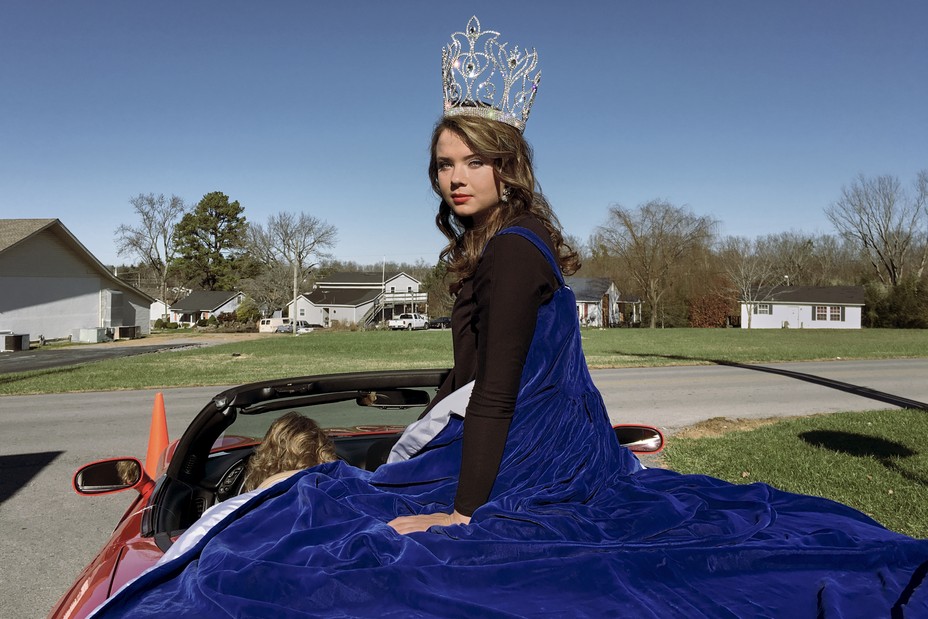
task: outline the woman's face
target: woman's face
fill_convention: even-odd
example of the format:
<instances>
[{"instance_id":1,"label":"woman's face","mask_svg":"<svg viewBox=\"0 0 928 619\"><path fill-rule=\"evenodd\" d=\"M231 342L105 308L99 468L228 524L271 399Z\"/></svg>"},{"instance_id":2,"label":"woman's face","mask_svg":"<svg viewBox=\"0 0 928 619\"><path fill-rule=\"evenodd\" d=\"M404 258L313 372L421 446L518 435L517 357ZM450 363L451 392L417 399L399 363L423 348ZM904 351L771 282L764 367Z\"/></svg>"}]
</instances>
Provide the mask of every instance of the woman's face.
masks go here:
<instances>
[{"instance_id":1,"label":"woman's face","mask_svg":"<svg viewBox=\"0 0 928 619\"><path fill-rule=\"evenodd\" d=\"M438 182L442 198L452 209L458 217L471 217L477 223L494 208L500 205L500 184L497 179L492 162L486 161L474 154L464 141L454 132L446 129L439 135L435 151Z\"/></svg>"}]
</instances>

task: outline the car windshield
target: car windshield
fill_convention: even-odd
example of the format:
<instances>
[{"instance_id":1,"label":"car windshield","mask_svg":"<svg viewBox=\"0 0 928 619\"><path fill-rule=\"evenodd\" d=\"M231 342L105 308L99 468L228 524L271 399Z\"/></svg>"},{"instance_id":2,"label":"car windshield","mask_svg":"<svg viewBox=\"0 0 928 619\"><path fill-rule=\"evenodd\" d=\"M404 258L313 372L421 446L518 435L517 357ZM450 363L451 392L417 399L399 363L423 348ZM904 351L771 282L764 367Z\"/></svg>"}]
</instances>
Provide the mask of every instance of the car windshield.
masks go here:
<instances>
[{"instance_id":1,"label":"car windshield","mask_svg":"<svg viewBox=\"0 0 928 619\"><path fill-rule=\"evenodd\" d=\"M419 388L412 389L392 389L379 391L347 391L339 393L277 399L252 406L237 414L235 420L215 442L213 449L227 449L238 445L253 444L262 440L269 426L279 417L291 411L295 411L313 419L333 436L340 435L377 432L398 432L417 419L434 396L437 388Z\"/></svg>"}]
</instances>

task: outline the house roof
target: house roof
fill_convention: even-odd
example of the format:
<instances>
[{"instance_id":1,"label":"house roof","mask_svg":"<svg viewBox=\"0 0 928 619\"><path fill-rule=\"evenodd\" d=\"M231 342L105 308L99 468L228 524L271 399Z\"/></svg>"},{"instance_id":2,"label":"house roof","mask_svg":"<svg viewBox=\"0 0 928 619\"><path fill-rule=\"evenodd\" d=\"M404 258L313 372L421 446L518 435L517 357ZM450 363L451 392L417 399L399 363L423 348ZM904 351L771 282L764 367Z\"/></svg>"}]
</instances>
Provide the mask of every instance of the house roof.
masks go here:
<instances>
[{"instance_id":1,"label":"house roof","mask_svg":"<svg viewBox=\"0 0 928 619\"><path fill-rule=\"evenodd\" d=\"M573 291L577 301L586 302L599 302L606 294L613 282L608 278L587 278L570 276L565 278L565 282Z\"/></svg>"},{"instance_id":2,"label":"house roof","mask_svg":"<svg viewBox=\"0 0 928 619\"><path fill-rule=\"evenodd\" d=\"M226 304L226 303L240 294L239 292L223 291L194 291L189 295L171 305L170 309L174 311L186 312L213 311Z\"/></svg>"},{"instance_id":3,"label":"house roof","mask_svg":"<svg viewBox=\"0 0 928 619\"><path fill-rule=\"evenodd\" d=\"M34 219L0 219L0 254L47 230L56 236L62 242L84 258L102 277L111 283L140 295L150 303L154 301L152 297L128 283L118 278L89 251L64 225L61 221L55 218Z\"/></svg>"},{"instance_id":4,"label":"house roof","mask_svg":"<svg viewBox=\"0 0 928 619\"><path fill-rule=\"evenodd\" d=\"M0 221L0 253L41 231L47 228L59 220L56 219L4 219Z\"/></svg>"},{"instance_id":5,"label":"house roof","mask_svg":"<svg viewBox=\"0 0 928 619\"><path fill-rule=\"evenodd\" d=\"M865 301L864 288L860 286L776 286L771 288L762 290L758 297L758 302L776 304L820 304L843 305L864 305Z\"/></svg>"},{"instance_id":6,"label":"house roof","mask_svg":"<svg viewBox=\"0 0 928 619\"><path fill-rule=\"evenodd\" d=\"M356 284L375 285L379 287L382 283L388 282L402 275L405 275L418 282L418 280L404 272L400 271L393 271L384 273L380 272L359 272L334 272L327 275L324 279L317 281L316 285L320 286L342 284Z\"/></svg>"},{"instance_id":7,"label":"house roof","mask_svg":"<svg viewBox=\"0 0 928 619\"><path fill-rule=\"evenodd\" d=\"M302 295L316 306L340 306L357 307L370 302L377 298L381 293L380 289L369 290L359 289L322 289L318 288L308 294Z\"/></svg>"}]
</instances>

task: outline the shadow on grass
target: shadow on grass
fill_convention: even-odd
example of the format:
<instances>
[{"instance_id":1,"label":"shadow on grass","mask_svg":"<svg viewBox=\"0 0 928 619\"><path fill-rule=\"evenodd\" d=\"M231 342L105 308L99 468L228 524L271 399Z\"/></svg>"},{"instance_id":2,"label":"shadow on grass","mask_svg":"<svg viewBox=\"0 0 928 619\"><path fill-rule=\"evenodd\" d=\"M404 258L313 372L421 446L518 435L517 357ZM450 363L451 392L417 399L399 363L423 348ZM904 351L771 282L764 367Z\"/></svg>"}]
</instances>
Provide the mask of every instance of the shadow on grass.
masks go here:
<instances>
[{"instance_id":1,"label":"shadow on grass","mask_svg":"<svg viewBox=\"0 0 928 619\"><path fill-rule=\"evenodd\" d=\"M797 371L758 365L744 364L725 360L677 355L670 355L635 353L615 351L618 355L648 358L659 358L686 361L697 361L719 365L775 374L827 387L904 408L928 411L928 403L926 403L879 391L862 386L843 382Z\"/></svg>"},{"instance_id":2,"label":"shadow on grass","mask_svg":"<svg viewBox=\"0 0 928 619\"><path fill-rule=\"evenodd\" d=\"M41 377L68 374L82 367L79 365L73 365L71 366L52 368L41 370L34 370L20 373L0 374L0 387L7 385L12 385L21 381L30 380Z\"/></svg>"},{"instance_id":3,"label":"shadow on grass","mask_svg":"<svg viewBox=\"0 0 928 619\"><path fill-rule=\"evenodd\" d=\"M0 504L9 499L32 479L64 452L60 451L51 451L22 454L0 456L0 469L3 473L0 477Z\"/></svg>"},{"instance_id":4,"label":"shadow on grass","mask_svg":"<svg viewBox=\"0 0 928 619\"><path fill-rule=\"evenodd\" d=\"M898 460L916 455L917 452L900 443L877 437L848 432L827 430L813 430L798 434L799 438L810 445L842 453L850 456L863 458L872 457L885 467L906 479L924 486L928 486L928 479L908 471L899 466Z\"/></svg>"}]
</instances>

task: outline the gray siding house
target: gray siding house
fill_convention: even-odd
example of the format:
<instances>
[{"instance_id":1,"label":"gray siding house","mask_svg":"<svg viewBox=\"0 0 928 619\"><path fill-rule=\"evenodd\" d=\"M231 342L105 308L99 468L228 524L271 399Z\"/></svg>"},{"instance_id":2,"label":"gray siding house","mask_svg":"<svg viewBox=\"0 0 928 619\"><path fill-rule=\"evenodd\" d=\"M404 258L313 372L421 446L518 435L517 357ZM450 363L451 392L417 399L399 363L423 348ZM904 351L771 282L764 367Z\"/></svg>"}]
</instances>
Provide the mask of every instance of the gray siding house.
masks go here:
<instances>
[{"instance_id":1,"label":"gray siding house","mask_svg":"<svg viewBox=\"0 0 928 619\"><path fill-rule=\"evenodd\" d=\"M149 314L152 298L115 276L80 243L58 219L0 219L0 330L29 335L31 341L69 338L87 341L100 341L100 336L131 337L149 334Z\"/></svg>"},{"instance_id":2,"label":"gray siding house","mask_svg":"<svg viewBox=\"0 0 928 619\"><path fill-rule=\"evenodd\" d=\"M377 273L361 272L337 272L329 275L326 279L317 282L312 292L303 294L297 298L297 319L328 327L335 321L345 324L368 325L407 311L418 311L423 307L427 308L428 294L420 291L421 282L404 272ZM288 316L292 314L292 301L286 305Z\"/></svg>"}]
</instances>

